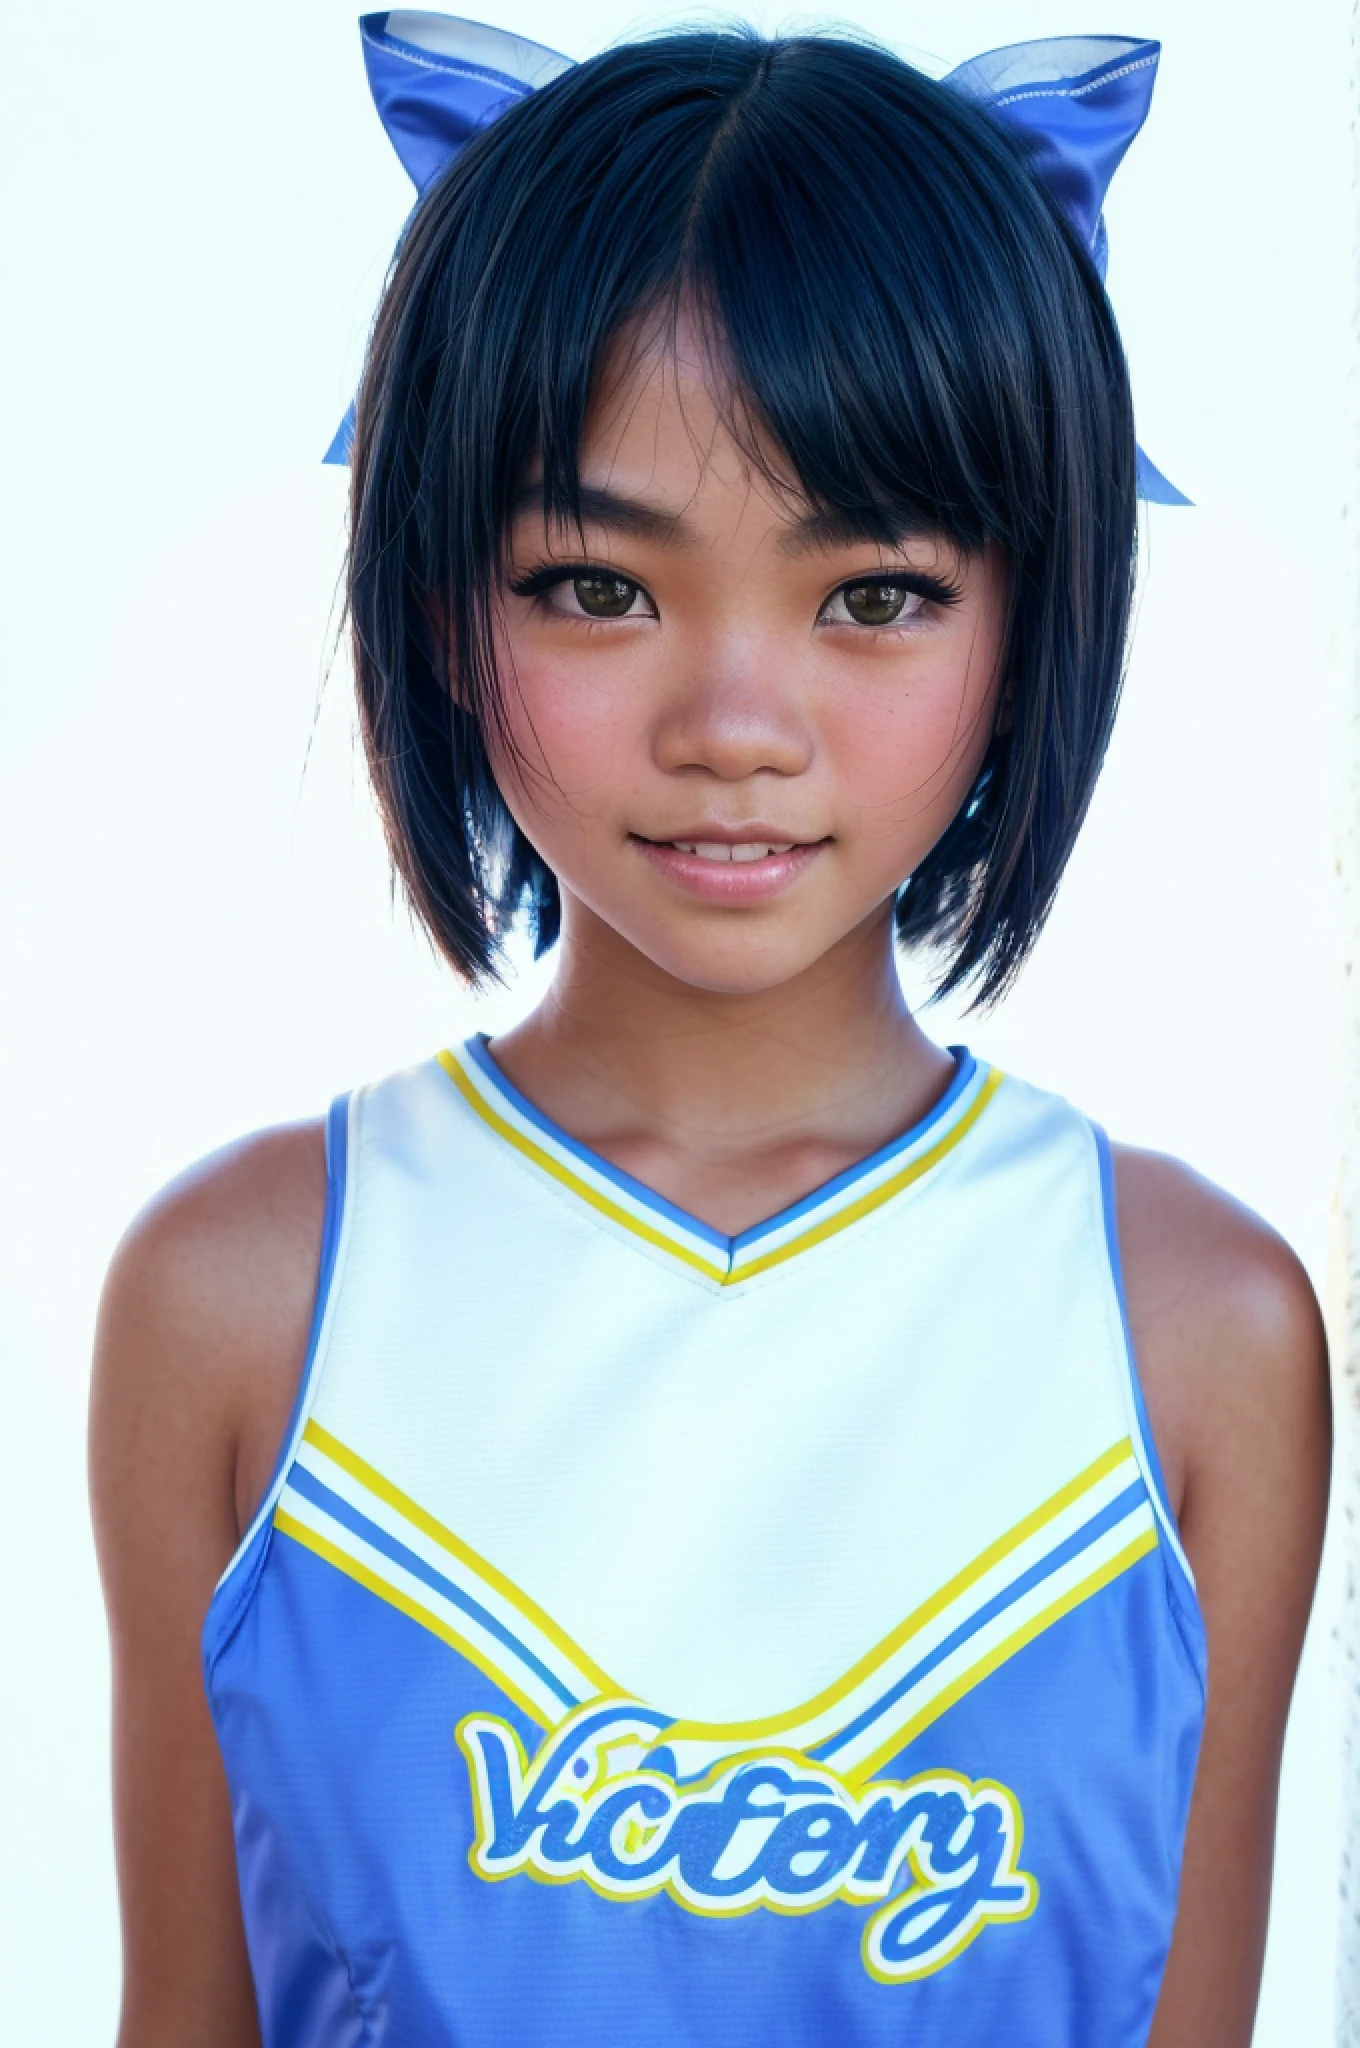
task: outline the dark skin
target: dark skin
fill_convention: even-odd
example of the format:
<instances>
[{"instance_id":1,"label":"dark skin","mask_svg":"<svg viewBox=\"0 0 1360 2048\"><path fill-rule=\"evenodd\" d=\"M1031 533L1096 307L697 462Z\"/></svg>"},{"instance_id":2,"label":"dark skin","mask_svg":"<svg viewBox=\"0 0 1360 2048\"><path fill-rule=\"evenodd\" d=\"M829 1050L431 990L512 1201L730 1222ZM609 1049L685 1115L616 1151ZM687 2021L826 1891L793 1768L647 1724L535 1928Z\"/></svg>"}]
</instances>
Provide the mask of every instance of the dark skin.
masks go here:
<instances>
[{"instance_id":1,"label":"dark skin","mask_svg":"<svg viewBox=\"0 0 1360 2048\"><path fill-rule=\"evenodd\" d=\"M512 537L512 573L590 552L646 599L598 620L590 583L506 598L503 631L520 755L497 763L506 797L563 882L564 926L557 979L541 1008L494 1047L516 1085L580 1140L722 1231L736 1232L784 1207L916 1122L947 1084L949 1063L905 1010L892 960L891 892L962 802L1004 701L1000 671L1005 567L987 558L960 565L927 536L869 556L853 537L810 534L746 472L683 349L678 371L641 358L587 435L582 466L609 491L664 515L558 536L530 513ZM191 1172L149 1207L114 1259L101 1310L92 1409L92 1495L114 1647L117 1830L127 1966L120 2048L247 2048L259 2039L240 1915L226 1784L203 1690L198 1644L211 1593L269 1482L307 1348L325 1200L323 1133L310 1123L254 1137ZM1209 1639L1210 1701L1186 1847L1179 1911L1151 2048L1248 2048L1264 1943L1281 1741L1321 1549L1330 1449L1326 1353L1316 1302L1296 1258L1260 1221L1176 1162L1121 1147L1116 1154L1118 1216L1134 1346L1170 1493L1196 1576ZM675 868L668 845L790 841L808 850L789 885L741 900ZM897 570L925 585L947 573L958 595L883 631L842 594Z\"/></svg>"}]
</instances>

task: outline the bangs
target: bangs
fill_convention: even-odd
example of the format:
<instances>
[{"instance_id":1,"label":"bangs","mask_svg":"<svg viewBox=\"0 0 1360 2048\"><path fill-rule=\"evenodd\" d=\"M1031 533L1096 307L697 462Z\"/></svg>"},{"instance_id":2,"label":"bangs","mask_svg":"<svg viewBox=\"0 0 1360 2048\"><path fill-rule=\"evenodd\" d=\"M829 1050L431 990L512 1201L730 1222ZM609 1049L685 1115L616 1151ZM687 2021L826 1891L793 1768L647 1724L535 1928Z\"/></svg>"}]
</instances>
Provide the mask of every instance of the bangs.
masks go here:
<instances>
[{"instance_id":1,"label":"bangs","mask_svg":"<svg viewBox=\"0 0 1360 2048\"><path fill-rule=\"evenodd\" d=\"M813 507L937 529L969 552L991 540L1022 551L1048 515L1054 418L1081 412L1081 386L1111 372L1091 313L1104 294L1083 252L998 127L980 110L870 46L819 38L769 45L740 36L702 42L707 58L702 86L692 77L693 38L667 39L596 60L510 112L486 140L485 182L507 177L529 123L542 127L557 195L548 209L535 188L498 210L503 266L493 301L499 364L519 394L497 524L531 462L541 461L550 510L574 514L580 441L607 354L627 329L672 324L681 302L698 311L735 436L762 468L761 441L775 444ZM435 393L434 433L464 425L463 394L452 377ZM624 135L601 153L602 133L617 121ZM671 92L656 84L674 66Z\"/></svg>"},{"instance_id":2,"label":"bangs","mask_svg":"<svg viewBox=\"0 0 1360 2048\"><path fill-rule=\"evenodd\" d=\"M696 313L715 392L746 455L774 482L868 533L934 529L965 553L999 543L1011 572L1011 728L996 736L975 792L898 902L901 936L945 949L944 986L975 976L984 997L1004 987L1038 934L1099 765L1117 697L1132 564L1135 454L1124 361L1098 276L1006 133L979 108L871 45L823 37L774 40L724 33L668 37L607 52L511 107L470 145L420 205L394 266L361 385L353 462L351 597L364 733L394 860L418 911L447 955L475 981L495 972L498 943L517 910L527 911L541 948L557 931L556 882L511 821L496 789L482 735L503 730L491 635L506 533L526 480L540 468L548 516L580 523L579 448L618 347L670 334L682 305ZM1064 739L1060 801L1036 734L1061 703ZM425 625L432 596L448 625L446 657Z\"/></svg>"}]
</instances>

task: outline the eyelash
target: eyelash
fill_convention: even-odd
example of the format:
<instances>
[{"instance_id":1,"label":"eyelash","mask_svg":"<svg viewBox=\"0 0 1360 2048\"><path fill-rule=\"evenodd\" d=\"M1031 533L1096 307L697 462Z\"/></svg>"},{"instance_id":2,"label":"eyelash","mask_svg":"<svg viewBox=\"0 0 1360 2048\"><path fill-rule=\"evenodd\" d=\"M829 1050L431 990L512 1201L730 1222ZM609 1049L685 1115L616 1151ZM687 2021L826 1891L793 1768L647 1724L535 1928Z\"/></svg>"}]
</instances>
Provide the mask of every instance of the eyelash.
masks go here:
<instances>
[{"instance_id":1,"label":"eyelash","mask_svg":"<svg viewBox=\"0 0 1360 2048\"><path fill-rule=\"evenodd\" d=\"M942 609L957 605L963 593L958 585L916 572L902 571L860 576L843 580L828 595L818 613L819 622L832 601L847 590L870 584L888 586L919 597ZM582 576L618 576L620 572L593 562L562 563L544 563L509 581L509 589L518 596L537 600L556 587ZM857 633L892 634L909 630L909 624L874 627L852 623ZM653 604L649 591L635 579L620 575L619 580L629 582ZM593 626L612 622L581 615L582 622ZM558 616L576 617L565 613Z\"/></svg>"},{"instance_id":2,"label":"eyelash","mask_svg":"<svg viewBox=\"0 0 1360 2048\"><path fill-rule=\"evenodd\" d=\"M528 571L523 575L509 580L509 587L515 595L533 599L541 598L552 589L581 577L593 576L616 579L628 583L654 603L644 586L635 579L621 575L618 571L598 563L575 562L544 564ZM586 621L591 624L610 623L602 619Z\"/></svg>"}]
</instances>

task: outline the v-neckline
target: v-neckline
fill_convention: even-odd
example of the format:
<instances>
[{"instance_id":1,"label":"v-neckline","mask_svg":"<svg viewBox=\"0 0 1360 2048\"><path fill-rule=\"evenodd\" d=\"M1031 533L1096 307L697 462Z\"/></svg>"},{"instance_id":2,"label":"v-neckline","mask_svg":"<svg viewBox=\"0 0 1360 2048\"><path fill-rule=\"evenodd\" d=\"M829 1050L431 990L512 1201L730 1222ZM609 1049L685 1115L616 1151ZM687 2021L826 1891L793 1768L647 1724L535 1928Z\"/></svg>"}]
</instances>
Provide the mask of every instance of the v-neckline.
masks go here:
<instances>
[{"instance_id":1,"label":"v-neckline","mask_svg":"<svg viewBox=\"0 0 1360 2048\"><path fill-rule=\"evenodd\" d=\"M436 1056L469 1108L502 1139L597 1213L720 1286L728 1287L783 1264L845 1229L922 1179L960 1142L990 1102L1003 1077L962 1047L950 1047L956 1070L943 1094L917 1123L803 1197L742 1232L728 1236L675 1204L565 1131L511 1082L494 1060L484 1033Z\"/></svg>"}]
</instances>

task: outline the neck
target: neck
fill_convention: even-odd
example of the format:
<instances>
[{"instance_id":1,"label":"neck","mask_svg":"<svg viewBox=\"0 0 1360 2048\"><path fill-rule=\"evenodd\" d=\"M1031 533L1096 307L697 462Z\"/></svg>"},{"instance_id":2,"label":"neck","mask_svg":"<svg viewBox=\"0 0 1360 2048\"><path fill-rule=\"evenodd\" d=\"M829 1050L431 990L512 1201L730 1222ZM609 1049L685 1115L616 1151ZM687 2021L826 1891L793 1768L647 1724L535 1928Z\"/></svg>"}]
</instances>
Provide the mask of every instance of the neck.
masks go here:
<instances>
[{"instance_id":1,"label":"neck","mask_svg":"<svg viewBox=\"0 0 1360 2048\"><path fill-rule=\"evenodd\" d=\"M905 1130L930 1108L949 1081L950 1061L917 1026L903 998L894 957L890 905L883 908L793 981L755 994L716 993L679 982L641 955L582 906L568 901L557 972L549 993L527 1021L494 1042L494 1057L517 1086L574 1136L696 1213L737 1229L801 1195Z\"/></svg>"}]
</instances>

